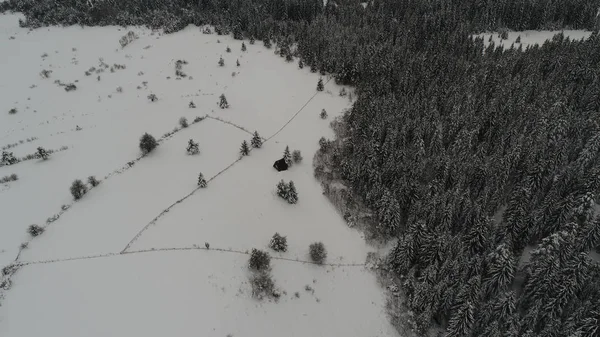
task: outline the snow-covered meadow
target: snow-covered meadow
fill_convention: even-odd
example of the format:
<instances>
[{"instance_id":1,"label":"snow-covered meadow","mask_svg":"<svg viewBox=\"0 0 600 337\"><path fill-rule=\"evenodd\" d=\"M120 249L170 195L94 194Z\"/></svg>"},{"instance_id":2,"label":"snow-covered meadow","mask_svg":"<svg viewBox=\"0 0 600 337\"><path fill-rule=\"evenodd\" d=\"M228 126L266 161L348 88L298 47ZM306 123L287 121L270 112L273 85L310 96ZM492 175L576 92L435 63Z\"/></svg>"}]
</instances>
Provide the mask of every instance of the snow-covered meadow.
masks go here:
<instances>
[{"instance_id":1,"label":"snow-covered meadow","mask_svg":"<svg viewBox=\"0 0 600 337\"><path fill-rule=\"evenodd\" d=\"M364 265L367 253L377 249L366 244L358 231L349 228L321 192L320 184L313 178L312 161L320 136L333 137L329 122L352 104L347 97L338 97L341 88L326 78L325 92L315 91L319 75L277 56L259 41L242 52L240 42L229 37L203 34L198 26L168 36L142 28L94 27L44 28L31 31L18 27L18 15L0 15L0 148L14 143L8 150L18 157L33 153L39 145L47 149L69 147L46 160L34 159L0 168L0 177L17 173L19 180L0 185L0 267L10 264L16 257L24 266L12 278L12 285L0 301L0 336L7 336L291 336L392 336L397 334L386 317L384 291ZM271 252L273 280L283 294L278 301L253 299L248 281L247 252L255 247ZM68 189L72 181L94 175L102 182L79 201L75 202ZM271 167L286 147L303 152L304 160L283 173ZM294 181L300 201L294 206L275 196L275 186L281 179ZM239 146L255 131L269 141L239 161ZM329 251L325 266L309 263L308 245L321 240ZM145 131L157 137L161 145L142 159L137 143ZM288 237L288 252L276 254L267 247L275 231ZM118 40L131 29L140 37L122 49ZM190 138L200 143L200 155L187 156L185 148ZM33 223L45 227L45 232L32 240L26 229ZM196 189L199 171L209 180L207 189ZM176 60L188 61L181 68L187 77L176 79ZM217 104L220 94L225 94L231 108L221 110ZM182 129L177 121L186 116L191 126ZM67 92L60 83L73 83L78 89ZM326 121L318 117L323 108L330 114ZM153 93L159 98L154 103L146 97ZM44 70L51 71L46 79L39 74ZM216 64L222 55L226 66ZM207 117L194 124L195 117Z\"/></svg>"}]
</instances>

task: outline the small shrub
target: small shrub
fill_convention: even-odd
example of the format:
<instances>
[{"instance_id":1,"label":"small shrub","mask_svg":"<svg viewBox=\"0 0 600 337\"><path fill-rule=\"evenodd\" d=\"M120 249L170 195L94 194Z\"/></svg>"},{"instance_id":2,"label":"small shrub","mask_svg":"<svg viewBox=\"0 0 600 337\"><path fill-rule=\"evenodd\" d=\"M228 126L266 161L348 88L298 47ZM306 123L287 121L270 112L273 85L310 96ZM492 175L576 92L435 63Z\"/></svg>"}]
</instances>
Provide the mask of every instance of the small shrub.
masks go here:
<instances>
[{"instance_id":1,"label":"small shrub","mask_svg":"<svg viewBox=\"0 0 600 337\"><path fill-rule=\"evenodd\" d=\"M65 86L65 91L69 92L72 91L76 90L77 88L75 84L71 83Z\"/></svg>"},{"instance_id":2,"label":"small shrub","mask_svg":"<svg viewBox=\"0 0 600 337\"><path fill-rule=\"evenodd\" d=\"M189 108L196 108L196 106L194 102L192 101L190 101L189 106Z\"/></svg>"},{"instance_id":3,"label":"small shrub","mask_svg":"<svg viewBox=\"0 0 600 337\"><path fill-rule=\"evenodd\" d=\"M317 86L317 91L323 91L324 89L323 79L321 78L319 78Z\"/></svg>"},{"instance_id":4,"label":"small shrub","mask_svg":"<svg viewBox=\"0 0 600 337\"><path fill-rule=\"evenodd\" d=\"M187 118L183 117L182 116L179 120L179 125L183 128L187 128L189 126Z\"/></svg>"},{"instance_id":5,"label":"small shrub","mask_svg":"<svg viewBox=\"0 0 600 337\"><path fill-rule=\"evenodd\" d=\"M255 131L251 140L251 144L253 148L261 148L262 144L262 139L259 135L257 131Z\"/></svg>"},{"instance_id":6,"label":"small shrub","mask_svg":"<svg viewBox=\"0 0 600 337\"><path fill-rule=\"evenodd\" d=\"M228 45L226 48L226 52L229 53L231 52L231 49Z\"/></svg>"},{"instance_id":7,"label":"small shrub","mask_svg":"<svg viewBox=\"0 0 600 337\"><path fill-rule=\"evenodd\" d=\"M116 90L118 93L122 93L123 91L122 87L120 86L116 88Z\"/></svg>"},{"instance_id":8,"label":"small shrub","mask_svg":"<svg viewBox=\"0 0 600 337\"><path fill-rule=\"evenodd\" d=\"M21 250L29 248L28 247L28 242L23 242L22 244L21 242L20 248Z\"/></svg>"},{"instance_id":9,"label":"small shrub","mask_svg":"<svg viewBox=\"0 0 600 337\"><path fill-rule=\"evenodd\" d=\"M49 78L51 73L52 73L52 70L45 70L45 69L40 72L40 76L43 78Z\"/></svg>"},{"instance_id":10,"label":"small shrub","mask_svg":"<svg viewBox=\"0 0 600 337\"><path fill-rule=\"evenodd\" d=\"M202 188L205 188L207 186L207 182L202 173L199 173L198 180L198 186Z\"/></svg>"},{"instance_id":11,"label":"small shrub","mask_svg":"<svg viewBox=\"0 0 600 337\"><path fill-rule=\"evenodd\" d=\"M229 108L229 105L226 98L224 94L222 94L219 99L219 107L222 109Z\"/></svg>"},{"instance_id":12,"label":"small shrub","mask_svg":"<svg viewBox=\"0 0 600 337\"><path fill-rule=\"evenodd\" d=\"M250 277L250 282L252 289L252 296L257 299L261 300L266 297L278 297L278 293L275 289L275 285L271 275L267 272L261 272L256 274L255 274Z\"/></svg>"},{"instance_id":13,"label":"small shrub","mask_svg":"<svg viewBox=\"0 0 600 337\"><path fill-rule=\"evenodd\" d=\"M260 250L253 248L250 255L249 264L249 268L253 270L260 271L268 270L270 266L270 257L268 253Z\"/></svg>"},{"instance_id":14,"label":"small shrub","mask_svg":"<svg viewBox=\"0 0 600 337\"><path fill-rule=\"evenodd\" d=\"M7 165L12 165L18 163L19 161L13 154L12 152L3 151L2 153L2 157L0 163L2 166Z\"/></svg>"},{"instance_id":15,"label":"small shrub","mask_svg":"<svg viewBox=\"0 0 600 337\"><path fill-rule=\"evenodd\" d=\"M225 65L225 62L223 58L221 56L218 62L218 64L221 68L222 67Z\"/></svg>"},{"instance_id":16,"label":"small shrub","mask_svg":"<svg viewBox=\"0 0 600 337\"><path fill-rule=\"evenodd\" d=\"M301 154L300 150L294 150L292 153L292 158L294 163L299 164L303 159L302 155Z\"/></svg>"},{"instance_id":17,"label":"small shrub","mask_svg":"<svg viewBox=\"0 0 600 337\"><path fill-rule=\"evenodd\" d=\"M194 155L199 154L199 143L194 142L193 139L190 139L187 146L186 150L189 155Z\"/></svg>"},{"instance_id":18,"label":"small shrub","mask_svg":"<svg viewBox=\"0 0 600 337\"><path fill-rule=\"evenodd\" d=\"M242 42L241 49L242 52L245 52L247 50L246 46L244 42Z\"/></svg>"},{"instance_id":19,"label":"small shrub","mask_svg":"<svg viewBox=\"0 0 600 337\"><path fill-rule=\"evenodd\" d=\"M154 150L158 145L158 144L155 138L151 135L147 133L145 133L140 139L139 146L143 154L147 154Z\"/></svg>"},{"instance_id":20,"label":"small shrub","mask_svg":"<svg viewBox=\"0 0 600 337\"><path fill-rule=\"evenodd\" d=\"M46 160L50 157L50 153L42 147L38 147L37 150L37 157L43 159L41 160Z\"/></svg>"},{"instance_id":21,"label":"small shrub","mask_svg":"<svg viewBox=\"0 0 600 337\"><path fill-rule=\"evenodd\" d=\"M497 31L499 31L499 38L501 38L503 40L507 40L508 38L508 29L504 28L501 28Z\"/></svg>"},{"instance_id":22,"label":"small shrub","mask_svg":"<svg viewBox=\"0 0 600 337\"><path fill-rule=\"evenodd\" d=\"M147 98L152 102L154 102L158 100L158 97L154 94L152 93L148 95Z\"/></svg>"},{"instance_id":23,"label":"small shrub","mask_svg":"<svg viewBox=\"0 0 600 337\"><path fill-rule=\"evenodd\" d=\"M321 109L323 110L320 113L320 118L323 119L327 119L328 115L325 109Z\"/></svg>"},{"instance_id":24,"label":"small shrub","mask_svg":"<svg viewBox=\"0 0 600 337\"><path fill-rule=\"evenodd\" d=\"M88 181L89 184L93 187L95 187L99 185L100 184L100 180L99 182L95 177L96 176L89 176L87 181Z\"/></svg>"},{"instance_id":25,"label":"small shrub","mask_svg":"<svg viewBox=\"0 0 600 337\"><path fill-rule=\"evenodd\" d=\"M203 120L205 118L203 117L198 116L194 118L193 123L197 123Z\"/></svg>"},{"instance_id":26,"label":"small shrub","mask_svg":"<svg viewBox=\"0 0 600 337\"><path fill-rule=\"evenodd\" d=\"M244 140L241 145L240 152L241 155L244 156L248 156L250 151L249 145L248 144L246 140Z\"/></svg>"},{"instance_id":27,"label":"small shrub","mask_svg":"<svg viewBox=\"0 0 600 337\"><path fill-rule=\"evenodd\" d=\"M16 174L13 174L5 176L1 178L0 179L0 184L8 183L9 182L18 180L18 176Z\"/></svg>"},{"instance_id":28,"label":"small shrub","mask_svg":"<svg viewBox=\"0 0 600 337\"><path fill-rule=\"evenodd\" d=\"M299 59L298 65L299 69L303 69L304 67L304 63L302 59Z\"/></svg>"},{"instance_id":29,"label":"small shrub","mask_svg":"<svg viewBox=\"0 0 600 337\"><path fill-rule=\"evenodd\" d=\"M250 39L249 43L252 45L256 44L255 43L255 38L252 36Z\"/></svg>"},{"instance_id":30,"label":"small shrub","mask_svg":"<svg viewBox=\"0 0 600 337\"><path fill-rule=\"evenodd\" d=\"M210 28L209 27L205 27L202 31L203 34L212 34L212 32Z\"/></svg>"},{"instance_id":31,"label":"small shrub","mask_svg":"<svg viewBox=\"0 0 600 337\"><path fill-rule=\"evenodd\" d=\"M11 108L8 113L12 115L17 113L19 111L15 108Z\"/></svg>"},{"instance_id":32,"label":"small shrub","mask_svg":"<svg viewBox=\"0 0 600 337\"><path fill-rule=\"evenodd\" d=\"M286 252L287 250L287 239L285 236L281 236L279 233L275 233L272 238L269 244L269 247L275 251L280 252Z\"/></svg>"},{"instance_id":33,"label":"small shrub","mask_svg":"<svg viewBox=\"0 0 600 337\"><path fill-rule=\"evenodd\" d=\"M240 67L240 63L239 60L240 59L236 60L236 66L239 67Z\"/></svg>"},{"instance_id":34,"label":"small shrub","mask_svg":"<svg viewBox=\"0 0 600 337\"><path fill-rule=\"evenodd\" d=\"M270 49L272 46L271 42L269 37L265 37L263 41L264 46L268 49Z\"/></svg>"},{"instance_id":35,"label":"small shrub","mask_svg":"<svg viewBox=\"0 0 600 337\"><path fill-rule=\"evenodd\" d=\"M312 243L309 247L309 253L311 258L313 262L320 264L322 264L325 260L327 256L327 253L324 244L321 242L314 242L316 243Z\"/></svg>"},{"instance_id":36,"label":"small shrub","mask_svg":"<svg viewBox=\"0 0 600 337\"><path fill-rule=\"evenodd\" d=\"M75 200L78 200L82 198L87 192L87 188L84 183L81 180L77 179L71 184L70 191Z\"/></svg>"},{"instance_id":37,"label":"small shrub","mask_svg":"<svg viewBox=\"0 0 600 337\"><path fill-rule=\"evenodd\" d=\"M32 237L36 237L40 235L44 232L44 228L34 224L33 224L29 226L27 231Z\"/></svg>"}]
</instances>

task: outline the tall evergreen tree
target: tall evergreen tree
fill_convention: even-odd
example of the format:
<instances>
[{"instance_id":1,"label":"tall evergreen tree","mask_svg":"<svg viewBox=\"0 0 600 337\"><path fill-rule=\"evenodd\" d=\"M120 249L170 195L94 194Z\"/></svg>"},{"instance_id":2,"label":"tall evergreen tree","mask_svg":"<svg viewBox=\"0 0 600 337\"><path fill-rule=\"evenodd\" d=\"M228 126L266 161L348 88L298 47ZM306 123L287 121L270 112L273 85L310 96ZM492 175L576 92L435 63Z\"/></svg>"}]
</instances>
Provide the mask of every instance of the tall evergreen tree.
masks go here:
<instances>
[{"instance_id":1,"label":"tall evergreen tree","mask_svg":"<svg viewBox=\"0 0 600 337\"><path fill-rule=\"evenodd\" d=\"M241 155L244 156L248 156L250 152L250 148L246 140L244 140L241 145L240 152Z\"/></svg>"},{"instance_id":2,"label":"tall evergreen tree","mask_svg":"<svg viewBox=\"0 0 600 337\"><path fill-rule=\"evenodd\" d=\"M254 148L261 148L262 146L262 139L259 135L257 131L255 131L251 140L251 146Z\"/></svg>"}]
</instances>

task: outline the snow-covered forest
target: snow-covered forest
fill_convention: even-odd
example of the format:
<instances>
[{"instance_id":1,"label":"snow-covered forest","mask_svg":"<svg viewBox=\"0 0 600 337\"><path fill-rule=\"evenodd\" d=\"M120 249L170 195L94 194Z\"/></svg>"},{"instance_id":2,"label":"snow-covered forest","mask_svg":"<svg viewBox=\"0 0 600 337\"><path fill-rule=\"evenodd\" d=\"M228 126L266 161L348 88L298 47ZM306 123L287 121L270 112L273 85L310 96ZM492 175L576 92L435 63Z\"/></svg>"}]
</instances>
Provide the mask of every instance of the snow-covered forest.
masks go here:
<instances>
[{"instance_id":1,"label":"snow-covered forest","mask_svg":"<svg viewBox=\"0 0 600 337\"><path fill-rule=\"evenodd\" d=\"M22 12L21 27L32 28L59 25L110 26L144 26L173 34L191 25L214 27L216 34L270 48L298 68L305 68L348 88L336 87L335 95L352 95L351 106L331 122L333 133L303 156L314 157L314 176L321 182L324 192L346 222L361 229L371 245L389 248L389 254L371 260L388 291L387 309L391 322L400 334L459 336L600 336L600 222L598 201L600 188L600 23L598 15L600 0L418 0L328 1L324 6L321 0L122 0L10 0L0 3L0 11ZM195 233L198 229L184 223L189 210L150 235L141 248L170 247L168 229L179 226L183 233ZM539 46L519 34L520 30L579 30L574 39L558 32ZM277 187L281 197L293 205L298 197L289 197L288 178ZM303 186L312 183L303 175L304 184L296 184L301 205ZM311 89L330 90L316 81ZM240 60L223 60L228 65ZM351 240L340 234L339 241ZM250 150L242 145L242 155ZM2 164L11 165L8 156ZM319 117L326 119L328 110Z\"/></svg>"}]
</instances>

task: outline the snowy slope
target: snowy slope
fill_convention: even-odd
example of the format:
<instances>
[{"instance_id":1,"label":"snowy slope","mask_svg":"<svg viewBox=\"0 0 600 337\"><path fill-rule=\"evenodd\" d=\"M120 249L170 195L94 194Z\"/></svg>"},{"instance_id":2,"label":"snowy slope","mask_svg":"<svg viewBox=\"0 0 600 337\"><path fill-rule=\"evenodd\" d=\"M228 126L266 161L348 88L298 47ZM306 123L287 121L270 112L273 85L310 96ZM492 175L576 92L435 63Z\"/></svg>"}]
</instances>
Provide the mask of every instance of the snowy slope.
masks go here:
<instances>
[{"instance_id":1,"label":"snowy slope","mask_svg":"<svg viewBox=\"0 0 600 337\"><path fill-rule=\"evenodd\" d=\"M0 26L0 82L0 147L16 143L9 151L20 157L33 152L39 146L52 149L69 146L46 161L31 160L0 168L0 177L16 172L20 180L0 185L0 267L16 258L21 243L30 241L17 260L25 265L12 279L12 286L0 301L0 336L227 336L392 336L397 334L386 318L383 292L364 264L367 252L377 250L366 245L359 232L349 229L323 195L312 173L312 159L321 136L333 137L328 123L351 103L337 95L341 87L327 82L325 92L315 92L318 76L276 56L260 42L241 52L241 42L224 36L202 34L197 26L169 36L141 28L132 28L140 37L124 48L117 42L128 30L115 27L51 27L31 31L17 27L19 15L1 15ZM288 236L289 250L285 253L272 253L272 274L278 288L286 294L277 302L251 298L246 251L256 248L266 249L270 238L276 232ZM270 166L280 157L286 145L303 152L304 161L281 174ZM68 191L73 179L84 179L93 174L103 182L75 203ZM274 194L276 182L294 180L300 199L297 205L289 205ZM327 266L308 264L308 244L321 240L328 249ZM256 129L268 142L239 161L239 146ZM158 149L141 159L137 140L146 131L161 140ZM209 117L169 136L183 115L191 122L197 115ZM189 138L199 142L201 154L189 157L184 151ZM25 232L30 223L45 226L46 232L33 239ZM180 59L188 62L182 69L189 77L175 80L175 62ZM207 189L196 189L196 181L199 171L210 181ZM217 105L218 96L225 93L231 107L222 111ZM98 69L103 61L110 66L101 73L84 74L91 67ZM67 92L54 80L77 85L77 91ZM320 109L327 109L329 120L319 119ZM40 77L42 69L53 71L47 79ZM153 92L160 100L151 103L146 97ZM220 55L226 60L225 68L216 65ZM46 219L59 213L59 219L46 224ZM123 69L109 70L115 64L127 66ZM206 241L212 245L210 250L203 249ZM193 99L197 109L187 107ZM61 213L61 205L71 206ZM14 107L17 114L7 114Z\"/></svg>"}]
</instances>

